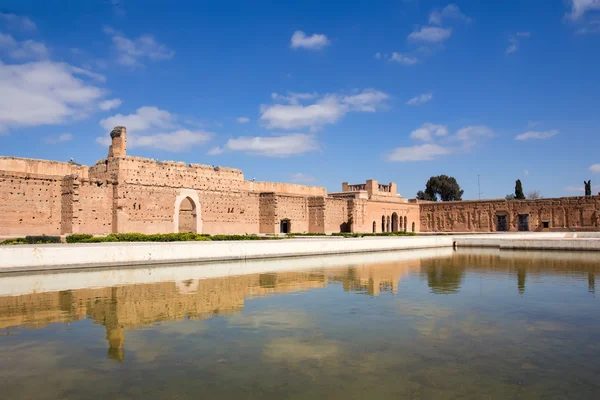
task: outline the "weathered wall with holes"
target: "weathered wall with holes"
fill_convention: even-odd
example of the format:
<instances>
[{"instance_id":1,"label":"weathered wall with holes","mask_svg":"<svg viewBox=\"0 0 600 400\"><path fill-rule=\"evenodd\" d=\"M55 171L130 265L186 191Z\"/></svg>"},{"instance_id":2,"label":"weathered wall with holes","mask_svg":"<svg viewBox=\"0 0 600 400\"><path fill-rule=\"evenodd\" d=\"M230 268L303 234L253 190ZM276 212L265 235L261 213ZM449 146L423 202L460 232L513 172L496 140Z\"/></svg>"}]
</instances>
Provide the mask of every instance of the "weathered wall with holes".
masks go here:
<instances>
[{"instance_id":1,"label":"weathered wall with holes","mask_svg":"<svg viewBox=\"0 0 600 400\"><path fill-rule=\"evenodd\" d=\"M331 198L325 198L324 202L325 206L323 220L324 218L324 233L346 232L350 232L351 228L349 223L348 200Z\"/></svg>"},{"instance_id":2,"label":"weathered wall with holes","mask_svg":"<svg viewBox=\"0 0 600 400\"><path fill-rule=\"evenodd\" d=\"M600 196L584 197L552 198L546 199L517 201L495 200L427 203L421 203L421 230L425 232L494 232L498 230L498 215L506 215L508 231L519 231L519 215L528 215L529 231L557 231L580 230L600 231ZM548 224L548 228L544 228L544 222Z\"/></svg>"},{"instance_id":3,"label":"weathered wall with holes","mask_svg":"<svg viewBox=\"0 0 600 400\"><path fill-rule=\"evenodd\" d=\"M9 172L15 172L36 175L57 176L61 178L67 175L76 175L82 178L88 178L88 167L72 163L42 160L0 156L0 171Z\"/></svg>"},{"instance_id":4,"label":"weathered wall with holes","mask_svg":"<svg viewBox=\"0 0 600 400\"><path fill-rule=\"evenodd\" d=\"M290 227L289 229L290 233L305 233L309 232L309 214L308 199L307 197L287 195L277 195L277 206L275 210L276 214L276 223L278 227L281 220L286 219L290 220Z\"/></svg>"},{"instance_id":5,"label":"weathered wall with holes","mask_svg":"<svg viewBox=\"0 0 600 400\"><path fill-rule=\"evenodd\" d=\"M40 234L56 235L61 233L61 197L62 177L51 175L34 175L29 173L0 171L0 235L17 235Z\"/></svg>"}]
</instances>

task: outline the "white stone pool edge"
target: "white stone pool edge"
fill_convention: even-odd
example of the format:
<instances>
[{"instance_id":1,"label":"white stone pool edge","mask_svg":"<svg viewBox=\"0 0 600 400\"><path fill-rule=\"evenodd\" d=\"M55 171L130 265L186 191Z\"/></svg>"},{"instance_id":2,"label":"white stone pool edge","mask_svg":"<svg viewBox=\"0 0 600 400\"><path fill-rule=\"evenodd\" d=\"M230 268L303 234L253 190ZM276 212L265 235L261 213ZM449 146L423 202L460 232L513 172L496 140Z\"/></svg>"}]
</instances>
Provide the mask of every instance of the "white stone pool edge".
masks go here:
<instances>
[{"instance_id":1,"label":"white stone pool edge","mask_svg":"<svg viewBox=\"0 0 600 400\"><path fill-rule=\"evenodd\" d=\"M330 238L302 238L278 240L248 241L144 243L49 244L45 245L17 245L0 247L0 272L13 272L55 270L115 266L144 266L156 264L191 263L201 263L293 257L348 254L419 249L466 247L493 247L501 249L556 250L571 250L600 251L600 233L573 234L557 233L526 233L522 234L497 234L400 237Z\"/></svg>"}]
</instances>

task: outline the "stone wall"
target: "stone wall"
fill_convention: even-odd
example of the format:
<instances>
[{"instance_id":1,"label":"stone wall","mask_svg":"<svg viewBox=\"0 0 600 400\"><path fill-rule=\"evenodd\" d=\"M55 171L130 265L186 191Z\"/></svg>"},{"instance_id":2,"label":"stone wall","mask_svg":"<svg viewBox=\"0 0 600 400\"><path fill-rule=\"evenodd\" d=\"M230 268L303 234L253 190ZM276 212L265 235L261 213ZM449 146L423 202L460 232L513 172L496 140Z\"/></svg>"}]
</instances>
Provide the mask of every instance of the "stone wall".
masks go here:
<instances>
[{"instance_id":1,"label":"stone wall","mask_svg":"<svg viewBox=\"0 0 600 400\"><path fill-rule=\"evenodd\" d=\"M506 220L506 231L519 231L519 222L526 219L529 231L556 231L585 230L596 231L600 230L600 196L591 196L587 197L574 197L533 200L495 200L425 203L421 203L421 231L428 232L494 232L502 229L501 222Z\"/></svg>"},{"instance_id":2,"label":"stone wall","mask_svg":"<svg viewBox=\"0 0 600 400\"><path fill-rule=\"evenodd\" d=\"M61 209L62 177L51 175L36 175L20 172L0 171L0 235L18 235L41 234L56 235L61 233Z\"/></svg>"},{"instance_id":3,"label":"stone wall","mask_svg":"<svg viewBox=\"0 0 600 400\"><path fill-rule=\"evenodd\" d=\"M324 219L324 233L346 232L350 232L351 228L349 221L348 204L348 200L332 198L325 198L325 206L323 219Z\"/></svg>"},{"instance_id":4,"label":"stone wall","mask_svg":"<svg viewBox=\"0 0 600 400\"><path fill-rule=\"evenodd\" d=\"M0 156L0 171L9 172L15 172L27 174L53 176L57 176L61 178L67 175L77 175L83 178L88 178L88 168L89 167L73 163L42 160L22 158L12 157L6 157Z\"/></svg>"}]
</instances>

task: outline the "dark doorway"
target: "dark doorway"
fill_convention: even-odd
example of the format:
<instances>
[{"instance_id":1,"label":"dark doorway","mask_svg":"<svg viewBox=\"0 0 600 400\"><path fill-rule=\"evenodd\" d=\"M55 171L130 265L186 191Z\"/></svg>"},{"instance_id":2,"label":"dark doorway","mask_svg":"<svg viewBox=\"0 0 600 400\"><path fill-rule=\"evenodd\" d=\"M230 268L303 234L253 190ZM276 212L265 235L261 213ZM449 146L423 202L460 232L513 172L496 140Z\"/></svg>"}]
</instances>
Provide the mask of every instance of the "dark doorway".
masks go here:
<instances>
[{"instance_id":1,"label":"dark doorway","mask_svg":"<svg viewBox=\"0 0 600 400\"><path fill-rule=\"evenodd\" d=\"M507 216L505 215L497 215L497 231L507 231Z\"/></svg>"},{"instance_id":2,"label":"dark doorway","mask_svg":"<svg viewBox=\"0 0 600 400\"><path fill-rule=\"evenodd\" d=\"M412 225L412 232L415 232L415 222L413 222Z\"/></svg>"},{"instance_id":3,"label":"dark doorway","mask_svg":"<svg viewBox=\"0 0 600 400\"><path fill-rule=\"evenodd\" d=\"M392 215L392 232L398 232L399 227L398 226L399 222L397 213L395 211Z\"/></svg>"},{"instance_id":4,"label":"dark doorway","mask_svg":"<svg viewBox=\"0 0 600 400\"><path fill-rule=\"evenodd\" d=\"M382 216L382 221L381 232L385 232L385 216Z\"/></svg>"},{"instance_id":5,"label":"dark doorway","mask_svg":"<svg viewBox=\"0 0 600 400\"><path fill-rule=\"evenodd\" d=\"M290 226L291 228L290 220L288 219L284 219L280 221L280 233L284 233L285 234L290 233Z\"/></svg>"},{"instance_id":6,"label":"dark doorway","mask_svg":"<svg viewBox=\"0 0 600 400\"><path fill-rule=\"evenodd\" d=\"M521 231L529 231L529 223L528 219L529 215L527 214L521 214L519 215L518 216L518 230Z\"/></svg>"},{"instance_id":7,"label":"dark doorway","mask_svg":"<svg viewBox=\"0 0 600 400\"><path fill-rule=\"evenodd\" d=\"M376 223L377 222L373 221L373 226L372 230L373 228L373 233L376 233Z\"/></svg>"}]
</instances>

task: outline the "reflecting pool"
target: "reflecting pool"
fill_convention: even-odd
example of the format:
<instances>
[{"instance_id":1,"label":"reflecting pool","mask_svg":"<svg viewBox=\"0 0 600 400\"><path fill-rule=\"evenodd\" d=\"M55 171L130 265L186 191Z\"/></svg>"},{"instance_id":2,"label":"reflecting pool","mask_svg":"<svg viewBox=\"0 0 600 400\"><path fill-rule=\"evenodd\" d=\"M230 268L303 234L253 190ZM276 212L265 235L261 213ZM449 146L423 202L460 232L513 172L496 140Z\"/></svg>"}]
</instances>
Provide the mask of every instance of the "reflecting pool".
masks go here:
<instances>
[{"instance_id":1,"label":"reflecting pool","mask_svg":"<svg viewBox=\"0 0 600 400\"><path fill-rule=\"evenodd\" d=\"M591 253L468 251L437 250L281 260L244 263L95 270L23 275L0 275L0 392L5 399L147 399L195 399L202 398L241 399L509 399L600 399L600 302L597 297L595 276L600 272L600 255Z\"/></svg>"}]
</instances>

